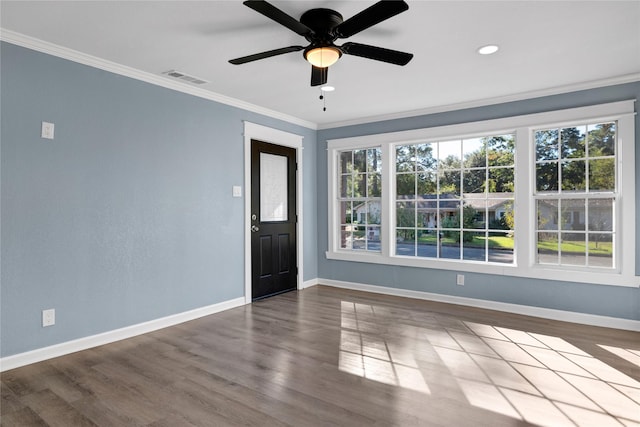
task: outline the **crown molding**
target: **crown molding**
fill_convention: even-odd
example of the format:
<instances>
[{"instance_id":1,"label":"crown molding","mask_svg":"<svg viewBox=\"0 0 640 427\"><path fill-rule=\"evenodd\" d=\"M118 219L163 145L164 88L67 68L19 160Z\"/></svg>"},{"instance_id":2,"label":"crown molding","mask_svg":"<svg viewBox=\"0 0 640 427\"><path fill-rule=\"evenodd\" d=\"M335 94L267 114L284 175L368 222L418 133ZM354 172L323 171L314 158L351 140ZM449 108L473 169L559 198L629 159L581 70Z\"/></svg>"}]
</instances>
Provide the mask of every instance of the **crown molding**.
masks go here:
<instances>
[{"instance_id":1,"label":"crown molding","mask_svg":"<svg viewBox=\"0 0 640 427\"><path fill-rule=\"evenodd\" d=\"M36 51L142 81L162 87L235 107L314 130L322 130L434 114L524 100L566 93L640 81L640 73L636 73L610 78L579 83L479 100L431 107L382 115L376 115L341 121L319 124L210 91L184 83L170 80L165 77L126 66L9 30L0 27L0 40Z\"/></svg>"},{"instance_id":2,"label":"crown molding","mask_svg":"<svg viewBox=\"0 0 640 427\"><path fill-rule=\"evenodd\" d=\"M349 120L322 124L318 125L317 129L322 130L399 119L454 111L500 104L555 95L616 85L636 82L640 82L640 72L626 75L604 79L561 86L485 99L432 107L383 115L365 117Z\"/></svg>"},{"instance_id":3,"label":"crown molding","mask_svg":"<svg viewBox=\"0 0 640 427\"><path fill-rule=\"evenodd\" d=\"M143 71L84 53L6 29L0 27L0 40L9 43L29 49L120 75L138 80L158 86L245 110L314 130L318 129L318 124L253 104L177 81L173 81L166 77Z\"/></svg>"}]
</instances>

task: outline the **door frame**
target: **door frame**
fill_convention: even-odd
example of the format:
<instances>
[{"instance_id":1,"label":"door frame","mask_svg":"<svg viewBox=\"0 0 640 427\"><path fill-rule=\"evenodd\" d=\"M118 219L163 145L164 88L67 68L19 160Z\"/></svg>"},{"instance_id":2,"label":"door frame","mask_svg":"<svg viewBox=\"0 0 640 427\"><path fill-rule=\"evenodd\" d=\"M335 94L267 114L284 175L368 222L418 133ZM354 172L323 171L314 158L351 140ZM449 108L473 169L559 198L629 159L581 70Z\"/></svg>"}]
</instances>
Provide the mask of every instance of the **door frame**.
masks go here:
<instances>
[{"instance_id":1,"label":"door frame","mask_svg":"<svg viewBox=\"0 0 640 427\"><path fill-rule=\"evenodd\" d=\"M245 189L244 196L245 203L244 212L244 247L245 257L244 261L245 279L245 304L250 304L252 300L251 245L251 139L296 149L296 161L297 165L296 178L296 212L298 221L296 227L297 238L296 247L296 258L298 270L297 281L297 289L303 289L303 213L302 192L303 184L302 180L303 174L303 136L267 127L243 120L244 124L244 185Z\"/></svg>"}]
</instances>

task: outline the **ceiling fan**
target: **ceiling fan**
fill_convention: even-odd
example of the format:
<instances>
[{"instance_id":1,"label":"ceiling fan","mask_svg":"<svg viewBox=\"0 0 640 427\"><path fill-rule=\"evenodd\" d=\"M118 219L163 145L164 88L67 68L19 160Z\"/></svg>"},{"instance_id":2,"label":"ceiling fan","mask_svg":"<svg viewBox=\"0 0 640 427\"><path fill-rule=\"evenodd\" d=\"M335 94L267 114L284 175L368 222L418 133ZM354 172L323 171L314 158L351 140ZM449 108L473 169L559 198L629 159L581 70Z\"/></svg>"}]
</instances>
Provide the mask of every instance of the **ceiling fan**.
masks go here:
<instances>
[{"instance_id":1,"label":"ceiling fan","mask_svg":"<svg viewBox=\"0 0 640 427\"><path fill-rule=\"evenodd\" d=\"M230 60L231 64L238 65L287 53L304 50L304 56L307 61L312 64L311 87L326 84L328 77L328 67L333 64L344 54L357 56L398 65L405 65L413 58L413 54L348 41L340 46L333 44L336 40L350 37L400 13L408 10L408 4L402 0L387 0L379 1L350 18L344 21L342 15L334 10L322 8L312 9L303 13L299 21L264 0L246 0L243 4L293 31L302 36L310 43L306 46L295 45L254 54Z\"/></svg>"}]
</instances>

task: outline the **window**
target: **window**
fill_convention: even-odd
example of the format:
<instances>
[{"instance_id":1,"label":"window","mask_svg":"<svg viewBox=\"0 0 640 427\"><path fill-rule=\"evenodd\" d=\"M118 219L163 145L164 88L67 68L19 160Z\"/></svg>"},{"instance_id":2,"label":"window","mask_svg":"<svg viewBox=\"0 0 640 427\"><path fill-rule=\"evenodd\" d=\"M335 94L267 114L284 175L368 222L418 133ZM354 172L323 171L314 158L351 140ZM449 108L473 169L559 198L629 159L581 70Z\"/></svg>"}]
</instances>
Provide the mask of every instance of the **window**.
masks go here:
<instances>
[{"instance_id":1,"label":"window","mask_svg":"<svg viewBox=\"0 0 640 427\"><path fill-rule=\"evenodd\" d=\"M380 148L363 149L342 151L338 153L340 167L339 171L340 181L339 207L340 227L340 248L347 250L380 252L381 198L382 189L381 178L382 167L381 152Z\"/></svg>"},{"instance_id":2,"label":"window","mask_svg":"<svg viewBox=\"0 0 640 427\"><path fill-rule=\"evenodd\" d=\"M536 231L537 247L536 259L539 264L592 267L597 268L615 268L614 256L616 252L615 240L617 224L614 214L618 196L616 178L616 121L567 127L538 130L534 131L536 162L535 194L537 217ZM561 218L560 223L549 219Z\"/></svg>"},{"instance_id":3,"label":"window","mask_svg":"<svg viewBox=\"0 0 640 427\"><path fill-rule=\"evenodd\" d=\"M637 287L639 282L635 274L635 145L633 100L614 103L486 121L328 141L329 189L329 239L328 258L354 261L452 270Z\"/></svg>"},{"instance_id":4,"label":"window","mask_svg":"<svg viewBox=\"0 0 640 427\"><path fill-rule=\"evenodd\" d=\"M396 200L395 205L396 227L395 255L502 263L513 263L514 234L514 169L515 135L508 134L406 145L395 145L396 180Z\"/></svg>"}]
</instances>

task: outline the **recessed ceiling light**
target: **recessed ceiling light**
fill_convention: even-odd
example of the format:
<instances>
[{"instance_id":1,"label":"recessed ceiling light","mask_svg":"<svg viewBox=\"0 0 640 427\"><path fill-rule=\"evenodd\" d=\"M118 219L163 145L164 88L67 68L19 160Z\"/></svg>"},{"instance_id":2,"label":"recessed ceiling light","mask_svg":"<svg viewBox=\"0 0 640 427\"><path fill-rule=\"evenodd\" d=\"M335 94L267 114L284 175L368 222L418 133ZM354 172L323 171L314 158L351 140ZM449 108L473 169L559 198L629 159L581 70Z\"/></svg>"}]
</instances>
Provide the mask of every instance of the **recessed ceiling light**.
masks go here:
<instances>
[{"instance_id":1,"label":"recessed ceiling light","mask_svg":"<svg viewBox=\"0 0 640 427\"><path fill-rule=\"evenodd\" d=\"M330 92L335 90L335 87L331 86L323 86L322 88L321 86L321 91L326 92Z\"/></svg>"},{"instance_id":2,"label":"recessed ceiling light","mask_svg":"<svg viewBox=\"0 0 640 427\"><path fill-rule=\"evenodd\" d=\"M478 49L478 53L482 55L489 55L494 53L498 51L499 47L496 45L488 45L481 47Z\"/></svg>"}]
</instances>

